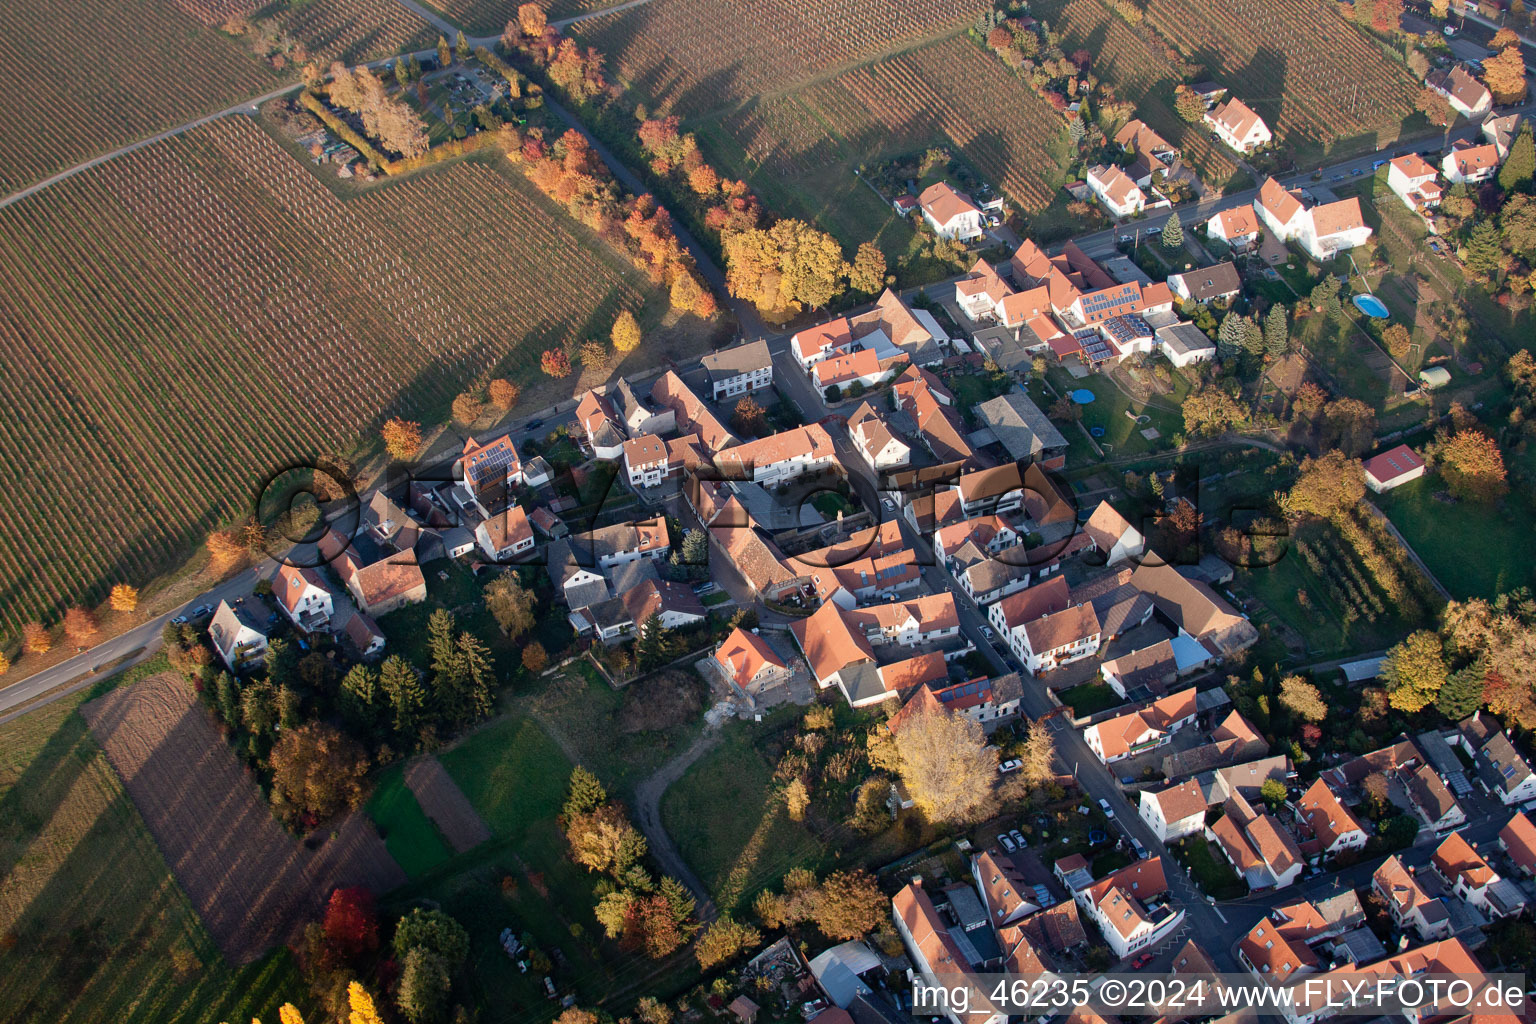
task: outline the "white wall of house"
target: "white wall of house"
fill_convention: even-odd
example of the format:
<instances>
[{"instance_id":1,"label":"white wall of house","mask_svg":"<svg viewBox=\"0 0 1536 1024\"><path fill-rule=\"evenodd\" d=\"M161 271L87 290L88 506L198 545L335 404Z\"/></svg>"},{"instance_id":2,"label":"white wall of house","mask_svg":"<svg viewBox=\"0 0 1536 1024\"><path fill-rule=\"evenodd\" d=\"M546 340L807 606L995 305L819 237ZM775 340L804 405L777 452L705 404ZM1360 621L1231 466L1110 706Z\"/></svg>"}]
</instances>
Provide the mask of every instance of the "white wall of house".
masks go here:
<instances>
[{"instance_id":1,"label":"white wall of house","mask_svg":"<svg viewBox=\"0 0 1536 1024\"><path fill-rule=\"evenodd\" d=\"M1161 802L1157 800L1152 792L1144 790L1140 794L1139 815L1158 837L1160 841L1167 843L1180 838L1200 832L1204 829L1205 810L1202 810L1171 822L1164 820Z\"/></svg>"},{"instance_id":2,"label":"white wall of house","mask_svg":"<svg viewBox=\"0 0 1536 1024\"><path fill-rule=\"evenodd\" d=\"M718 401L723 397L733 397L750 393L771 386L773 381L772 365L771 364L735 376L713 382L713 400Z\"/></svg>"},{"instance_id":3,"label":"white wall of house","mask_svg":"<svg viewBox=\"0 0 1536 1024\"><path fill-rule=\"evenodd\" d=\"M925 207L922 212L924 219L936 233L942 237L964 241L982 236L982 214L975 210L964 211L956 215L946 222L940 223Z\"/></svg>"},{"instance_id":4,"label":"white wall of house","mask_svg":"<svg viewBox=\"0 0 1536 1024\"><path fill-rule=\"evenodd\" d=\"M1097 653L1100 646L1101 634L1095 633L1088 637L1080 638L1071 643L1040 652L1035 652L1031 649L1026 632L1021 628L1018 632L1022 639L1022 653L1021 658L1027 671L1035 675L1062 667Z\"/></svg>"}]
</instances>

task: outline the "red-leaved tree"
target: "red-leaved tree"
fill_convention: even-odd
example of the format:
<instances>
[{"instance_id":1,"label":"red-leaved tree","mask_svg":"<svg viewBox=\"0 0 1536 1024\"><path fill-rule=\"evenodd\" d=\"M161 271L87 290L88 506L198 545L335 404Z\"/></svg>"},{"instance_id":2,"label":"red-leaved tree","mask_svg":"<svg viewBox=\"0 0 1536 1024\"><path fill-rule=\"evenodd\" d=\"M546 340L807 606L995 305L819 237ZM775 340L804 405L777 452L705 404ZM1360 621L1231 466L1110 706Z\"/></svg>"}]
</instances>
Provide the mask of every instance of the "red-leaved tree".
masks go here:
<instances>
[{"instance_id":1,"label":"red-leaved tree","mask_svg":"<svg viewBox=\"0 0 1536 1024\"><path fill-rule=\"evenodd\" d=\"M374 897L370 890L363 887L337 888L331 896L326 909L323 924L327 945L339 956L349 961L354 961L363 955L377 950L379 943L379 928Z\"/></svg>"},{"instance_id":2,"label":"red-leaved tree","mask_svg":"<svg viewBox=\"0 0 1536 1024\"><path fill-rule=\"evenodd\" d=\"M541 359L542 370L551 377L560 378L568 376L572 371L572 364L567 354L562 349L544 350Z\"/></svg>"}]
</instances>

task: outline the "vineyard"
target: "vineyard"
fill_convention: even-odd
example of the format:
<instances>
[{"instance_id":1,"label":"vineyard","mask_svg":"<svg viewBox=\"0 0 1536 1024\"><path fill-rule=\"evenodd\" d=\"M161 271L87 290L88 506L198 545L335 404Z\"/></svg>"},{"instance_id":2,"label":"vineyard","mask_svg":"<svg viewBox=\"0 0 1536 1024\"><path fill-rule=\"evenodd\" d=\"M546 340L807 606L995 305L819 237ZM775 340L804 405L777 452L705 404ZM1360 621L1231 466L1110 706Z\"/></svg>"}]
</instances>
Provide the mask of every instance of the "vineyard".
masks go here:
<instances>
[{"instance_id":1,"label":"vineyard","mask_svg":"<svg viewBox=\"0 0 1536 1024\"><path fill-rule=\"evenodd\" d=\"M1147 0L1145 21L1184 55L1204 65L1209 76L1230 87L1269 120L1272 128L1292 142L1328 150L1362 136L1372 147L1389 144L1399 136L1402 121L1412 113L1419 86L1407 68L1387 58L1374 42L1343 20L1330 0Z\"/></svg>"},{"instance_id":2,"label":"vineyard","mask_svg":"<svg viewBox=\"0 0 1536 1024\"><path fill-rule=\"evenodd\" d=\"M523 0L426 0L427 4L441 11L450 21L461 26L472 35L499 34L508 22L517 18L517 11ZM625 0L535 0L545 10L548 20L555 21L613 6Z\"/></svg>"},{"instance_id":3,"label":"vineyard","mask_svg":"<svg viewBox=\"0 0 1536 1024\"><path fill-rule=\"evenodd\" d=\"M435 45L438 34L425 20L393 0L308 0L278 10L272 17L277 26L305 46L312 58L324 64L337 59L352 64L405 52L428 49Z\"/></svg>"},{"instance_id":4,"label":"vineyard","mask_svg":"<svg viewBox=\"0 0 1536 1024\"><path fill-rule=\"evenodd\" d=\"M796 88L814 77L878 55L898 45L966 25L988 5L977 0L809 0L656 0L647 4L582 22L572 29L578 39L608 55L610 70L656 111L689 117Z\"/></svg>"},{"instance_id":5,"label":"vineyard","mask_svg":"<svg viewBox=\"0 0 1536 1024\"><path fill-rule=\"evenodd\" d=\"M264 474L299 459L349 446L391 411L429 412L445 405L467 378L498 368L527 371L542 348L579 337L592 317L611 317L618 306L639 307L646 297L639 276L576 235L508 165L469 162L437 169L343 204L247 119L236 117L112 161L0 211L0 339L9 361L0 392L9 410L0 444L13 485L0 498L8 536L27 540L0 545L0 630L13 634L22 621L101 594L112 581L144 582L173 564L215 524L244 509Z\"/></svg>"},{"instance_id":6,"label":"vineyard","mask_svg":"<svg viewBox=\"0 0 1536 1024\"><path fill-rule=\"evenodd\" d=\"M92 156L274 88L283 80L236 41L201 25L165 0L105 4L94 0L63 0L57 3L0 3L0 93L8 98L0 136L0 196Z\"/></svg>"}]
</instances>

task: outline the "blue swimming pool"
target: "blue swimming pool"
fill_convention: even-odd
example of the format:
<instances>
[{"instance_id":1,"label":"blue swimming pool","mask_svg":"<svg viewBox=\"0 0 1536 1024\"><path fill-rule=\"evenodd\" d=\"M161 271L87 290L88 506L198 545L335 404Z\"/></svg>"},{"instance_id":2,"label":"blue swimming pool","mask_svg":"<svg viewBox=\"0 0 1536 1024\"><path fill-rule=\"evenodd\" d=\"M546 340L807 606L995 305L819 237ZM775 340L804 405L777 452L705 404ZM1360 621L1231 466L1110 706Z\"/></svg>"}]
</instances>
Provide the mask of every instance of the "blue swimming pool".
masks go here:
<instances>
[{"instance_id":1,"label":"blue swimming pool","mask_svg":"<svg viewBox=\"0 0 1536 1024\"><path fill-rule=\"evenodd\" d=\"M1096 397L1093 391L1086 389L1078 389L1071 392L1070 396L1075 403L1081 405L1086 405L1092 403Z\"/></svg>"},{"instance_id":2,"label":"blue swimming pool","mask_svg":"<svg viewBox=\"0 0 1536 1024\"><path fill-rule=\"evenodd\" d=\"M1390 317L1390 312L1383 302L1373 295L1367 294L1354 295L1352 300L1360 311L1373 318L1386 319Z\"/></svg>"}]
</instances>

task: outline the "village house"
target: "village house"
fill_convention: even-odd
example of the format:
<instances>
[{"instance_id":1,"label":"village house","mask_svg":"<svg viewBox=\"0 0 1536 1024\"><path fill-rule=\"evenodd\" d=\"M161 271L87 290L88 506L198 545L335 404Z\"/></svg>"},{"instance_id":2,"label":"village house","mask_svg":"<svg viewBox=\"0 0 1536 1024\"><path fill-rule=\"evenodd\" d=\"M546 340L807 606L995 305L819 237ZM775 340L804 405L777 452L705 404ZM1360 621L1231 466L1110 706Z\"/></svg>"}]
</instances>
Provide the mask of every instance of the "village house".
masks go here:
<instances>
[{"instance_id":1,"label":"village house","mask_svg":"<svg viewBox=\"0 0 1536 1024\"><path fill-rule=\"evenodd\" d=\"M816 565L804 555L796 558L802 572L808 576L812 590L819 601L835 601L847 608L874 601L890 601L919 586L923 582L915 551L904 549L883 555L858 557L848 560L834 560L824 565Z\"/></svg>"},{"instance_id":2,"label":"village house","mask_svg":"<svg viewBox=\"0 0 1536 1024\"><path fill-rule=\"evenodd\" d=\"M294 626L307 633L326 628L333 613L333 596L315 569L298 567L283 563L272 581L273 595L283 613Z\"/></svg>"},{"instance_id":3,"label":"village house","mask_svg":"<svg viewBox=\"0 0 1536 1024\"><path fill-rule=\"evenodd\" d=\"M793 621L789 628L821 689L837 685L852 707L862 707L899 697L917 687L948 681L948 671L943 651L935 651L878 665L874 648L888 644L910 647L943 645L959 636L959 619L952 594L945 593L866 608L847 609L829 600L809 618Z\"/></svg>"},{"instance_id":4,"label":"village house","mask_svg":"<svg viewBox=\"0 0 1536 1024\"><path fill-rule=\"evenodd\" d=\"M1342 1000L1328 998L1326 993L1345 991L1347 986L1374 983L1387 991L1392 984L1423 974L1453 976L1470 986L1471 991L1481 991L1490 983L1476 959L1460 940L1451 938L1404 951L1369 963L1349 962L1291 985L1289 995L1277 1005L1283 1006L1282 1015L1287 1024L1314 1024L1339 1014L1342 1009ZM1463 1020L1467 1015L1458 1002L1441 996L1438 1001L1432 992L1427 1003L1404 1014L1411 1024L1428 1024L1439 1021Z\"/></svg>"},{"instance_id":5,"label":"village house","mask_svg":"<svg viewBox=\"0 0 1536 1024\"><path fill-rule=\"evenodd\" d=\"M610 387L607 397L627 436L658 435L670 434L677 430L676 413L671 407L654 401L654 391L657 384L652 387L653 395L641 398L627 380L621 377Z\"/></svg>"},{"instance_id":6,"label":"village house","mask_svg":"<svg viewBox=\"0 0 1536 1024\"><path fill-rule=\"evenodd\" d=\"M996 929L1016 922L1043 909L1041 896L1025 878L1009 856L993 850L986 850L971 856L971 874L989 922Z\"/></svg>"},{"instance_id":7,"label":"village house","mask_svg":"<svg viewBox=\"0 0 1536 1024\"><path fill-rule=\"evenodd\" d=\"M760 339L748 343L712 352L702 357L701 362L710 379L713 400L719 402L723 399L744 395L773 386L773 367L772 358L766 342Z\"/></svg>"},{"instance_id":8,"label":"village house","mask_svg":"<svg viewBox=\"0 0 1536 1024\"><path fill-rule=\"evenodd\" d=\"M1366 484L1374 493L1382 493L1424 476L1427 463L1405 443L1367 459L1363 463Z\"/></svg>"},{"instance_id":9,"label":"village house","mask_svg":"<svg viewBox=\"0 0 1536 1024\"><path fill-rule=\"evenodd\" d=\"M1166 844L1203 830L1207 805L1204 794L1198 782L1191 780L1159 791L1142 790L1139 796L1139 814L1161 842Z\"/></svg>"},{"instance_id":10,"label":"village house","mask_svg":"<svg viewBox=\"0 0 1536 1024\"><path fill-rule=\"evenodd\" d=\"M824 427L817 423L813 423L736 446L716 455L715 464L726 480L741 480L769 486L787 482L804 474L818 472L838 464L834 443Z\"/></svg>"},{"instance_id":11,"label":"village house","mask_svg":"<svg viewBox=\"0 0 1536 1024\"><path fill-rule=\"evenodd\" d=\"M375 490L369 501L363 521L372 537L380 543L398 551L414 549L421 535L421 527L400 506L390 499L383 489Z\"/></svg>"},{"instance_id":12,"label":"village house","mask_svg":"<svg viewBox=\"0 0 1536 1024\"><path fill-rule=\"evenodd\" d=\"M1312 948L1357 931L1366 924L1366 914L1354 890L1346 890L1336 896L1316 902L1306 900L1273 909L1265 919L1254 925L1237 946L1237 958L1240 964L1261 979L1273 984L1288 982L1293 978L1315 973L1324 961ZM1323 955L1332 960L1332 955L1325 950Z\"/></svg>"},{"instance_id":13,"label":"village house","mask_svg":"<svg viewBox=\"0 0 1536 1024\"><path fill-rule=\"evenodd\" d=\"M968 560L970 554L962 548L953 564L960 570L954 576L968 596L986 612L989 606L1005 597L1025 589L1034 577L1034 570L1027 562L1027 556L1021 557L1016 553L998 557L977 557L962 569L962 556Z\"/></svg>"},{"instance_id":14,"label":"village house","mask_svg":"<svg viewBox=\"0 0 1536 1024\"><path fill-rule=\"evenodd\" d=\"M1482 122L1481 133L1483 138L1496 147L1500 161L1507 158L1511 145L1519 133L1524 119L1521 114L1515 113L1500 117L1489 117Z\"/></svg>"},{"instance_id":15,"label":"village house","mask_svg":"<svg viewBox=\"0 0 1536 1024\"><path fill-rule=\"evenodd\" d=\"M962 473L957 479L956 488L961 500L961 508L966 519L989 513L1005 514L1017 512L1022 508L1024 496L1024 483L1018 463L1007 463L993 468Z\"/></svg>"},{"instance_id":16,"label":"village house","mask_svg":"<svg viewBox=\"0 0 1536 1024\"><path fill-rule=\"evenodd\" d=\"M605 568L642 558L657 560L665 558L670 553L670 542L664 517L658 516L652 519L631 523L615 524L572 537L573 548L579 547L591 556L589 564Z\"/></svg>"},{"instance_id":17,"label":"village house","mask_svg":"<svg viewBox=\"0 0 1536 1024\"><path fill-rule=\"evenodd\" d=\"M638 629L654 616L663 629L675 629L703 622L708 614L697 597L686 584L654 578L654 572L630 586L616 580L616 588L632 621ZM650 565L650 563L628 563L629 566Z\"/></svg>"},{"instance_id":18,"label":"village house","mask_svg":"<svg viewBox=\"0 0 1536 1024\"><path fill-rule=\"evenodd\" d=\"M1323 779L1319 777L1294 805L1298 823L1311 832L1311 845L1315 843L1315 855L1331 858L1347 850L1358 850L1365 846L1368 835L1353 814L1345 808Z\"/></svg>"},{"instance_id":19,"label":"village house","mask_svg":"<svg viewBox=\"0 0 1536 1024\"><path fill-rule=\"evenodd\" d=\"M1160 856L1137 861L1099 880L1074 895L1083 913L1097 924L1105 940L1117 958L1123 959L1138 951L1155 945L1175 930L1183 921L1186 912L1172 902Z\"/></svg>"},{"instance_id":20,"label":"village house","mask_svg":"<svg viewBox=\"0 0 1536 1024\"><path fill-rule=\"evenodd\" d=\"M1102 554L1105 566L1112 566L1126 560L1139 557L1145 549L1145 538L1106 500L1100 502L1083 526L1083 531L1091 542L1092 549Z\"/></svg>"},{"instance_id":21,"label":"village house","mask_svg":"<svg viewBox=\"0 0 1536 1024\"><path fill-rule=\"evenodd\" d=\"M1405 866L1395 853L1378 867L1372 877L1372 889L1383 901L1395 925L1405 932L1411 930L1424 942L1450 937L1451 929L1451 918L1442 898L1429 896L1415 878L1413 871Z\"/></svg>"},{"instance_id":22,"label":"village house","mask_svg":"<svg viewBox=\"0 0 1536 1024\"><path fill-rule=\"evenodd\" d=\"M593 568L579 564L569 540L561 539L550 544L546 551L547 562L546 569L557 593L574 612L609 598L607 579Z\"/></svg>"},{"instance_id":23,"label":"village house","mask_svg":"<svg viewBox=\"0 0 1536 1024\"><path fill-rule=\"evenodd\" d=\"M1466 824L1467 816L1445 783L1431 765L1423 764L1405 777L1400 776L1410 802L1429 830L1438 833L1443 833Z\"/></svg>"},{"instance_id":24,"label":"village house","mask_svg":"<svg viewBox=\"0 0 1536 1024\"><path fill-rule=\"evenodd\" d=\"M518 559L532 551L535 545L535 539L532 527L526 512L519 505L510 505L504 513L489 517L478 524L474 530L477 543L488 559L494 562L506 562Z\"/></svg>"},{"instance_id":25,"label":"village house","mask_svg":"<svg viewBox=\"0 0 1536 1024\"><path fill-rule=\"evenodd\" d=\"M1071 606L1070 588L1064 576L1056 575L1046 581L1000 599L988 608L988 619L1000 638L1019 659L1023 660L1025 643L1023 632L1027 624L1045 615L1063 610Z\"/></svg>"},{"instance_id":26,"label":"village house","mask_svg":"<svg viewBox=\"0 0 1536 1024\"><path fill-rule=\"evenodd\" d=\"M482 445L472 437L466 440L459 461L460 473L465 489L484 515L489 515L504 509L511 500L510 489L523 483L523 470L522 463L510 436L502 436Z\"/></svg>"},{"instance_id":27,"label":"village house","mask_svg":"<svg viewBox=\"0 0 1536 1024\"><path fill-rule=\"evenodd\" d=\"M384 651L386 644L386 638L374 620L362 611L354 611L348 618L342 630L342 641L353 657L363 660L373 659Z\"/></svg>"},{"instance_id":28,"label":"village house","mask_svg":"<svg viewBox=\"0 0 1536 1024\"><path fill-rule=\"evenodd\" d=\"M1005 1008L994 1006L982 981L973 975L969 960L919 880L914 880L899 891L892 900L894 924L916 974L929 986L941 986L949 990L969 990L969 999L946 1000L944 1014L952 1024L1005 1024L1009 1015Z\"/></svg>"},{"instance_id":29,"label":"village house","mask_svg":"<svg viewBox=\"0 0 1536 1024\"><path fill-rule=\"evenodd\" d=\"M1083 732L1084 741L1103 763L1110 764L1168 743L1174 734L1196 718L1196 688L1191 688L1166 696L1139 710L1088 726Z\"/></svg>"},{"instance_id":30,"label":"village house","mask_svg":"<svg viewBox=\"0 0 1536 1024\"><path fill-rule=\"evenodd\" d=\"M1245 789L1245 796L1256 797L1263 783L1268 777L1284 782L1290 770L1289 760L1283 756L1265 759L1270 745L1240 713L1233 711L1211 731L1209 743L1171 754L1163 759L1162 769L1166 778L1175 779L1198 773L1209 773L1212 781L1221 780L1228 789L1235 787Z\"/></svg>"},{"instance_id":31,"label":"village house","mask_svg":"<svg viewBox=\"0 0 1536 1024\"><path fill-rule=\"evenodd\" d=\"M936 234L944 238L960 241L968 241L982 237L984 214L969 194L955 190L946 182L940 181L929 186L919 194L918 201L924 219Z\"/></svg>"},{"instance_id":32,"label":"village house","mask_svg":"<svg viewBox=\"0 0 1536 1024\"><path fill-rule=\"evenodd\" d=\"M1242 282L1234 264L1229 261L1208 267L1169 276L1167 282L1176 297L1203 305L1213 302L1229 302L1242 293Z\"/></svg>"},{"instance_id":33,"label":"village house","mask_svg":"<svg viewBox=\"0 0 1536 1024\"><path fill-rule=\"evenodd\" d=\"M1136 160L1124 171L1136 185L1146 187L1152 183L1155 175L1159 173L1167 175L1179 159L1179 151L1140 119L1132 119L1115 136L1114 141L1124 152L1135 155Z\"/></svg>"},{"instance_id":34,"label":"village house","mask_svg":"<svg viewBox=\"0 0 1536 1024\"><path fill-rule=\"evenodd\" d=\"M1353 197L1309 208L1305 204L1298 189L1287 190L1271 177L1266 179L1253 205L1260 219L1282 241L1295 242L1313 258L1322 261L1331 260L1340 252L1366 244L1372 235L1372 229L1365 223L1358 198Z\"/></svg>"},{"instance_id":35,"label":"village house","mask_svg":"<svg viewBox=\"0 0 1536 1024\"><path fill-rule=\"evenodd\" d=\"M995 268L984 259L978 259L968 274L955 282L955 302L971 321L991 320L1015 331L1039 317L1046 317L1051 312L1048 289L1038 287L1017 291L1003 279Z\"/></svg>"},{"instance_id":36,"label":"village house","mask_svg":"<svg viewBox=\"0 0 1536 1024\"><path fill-rule=\"evenodd\" d=\"M1519 870L1528 877L1536 877L1536 826L1525 813L1516 813L1499 833L1499 842L1502 849Z\"/></svg>"},{"instance_id":37,"label":"village house","mask_svg":"<svg viewBox=\"0 0 1536 1024\"><path fill-rule=\"evenodd\" d=\"M1205 835L1222 853L1251 891L1287 888L1300 876L1305 864L1305 855L1291 834L1271 815L1257 811L1240 792L1232 792L1223 806L1224 814L1205 828Z\"/></svg>"},{"instance_id":38,"label":"village house","mask_svg":"<svg viewBox=\"0 0 1536 1024\"><path fill-rule=\"evenodd\" d=\"M721 674L743 696L754 699L766 689L787 683L793 674L789 666L755 630L750 632L737 627L716 649L712 659Z\"/></svg>"},{"instance_id":39,"label":"village house","mask_svg":"<svg viewBox=\"0 0 1536 1024\"><path fill-rule=\"evenodd\" d=\"M805 574L789 566L779 548L733 495L715 515L701 515L701 520L708 525L711 543L725 556L755 596L771 601L782 601L800 596L810 585Z\"/></svg>"},{"instance_id":40,"label":"village house","mask_svg":"<svg viewBox=\"0 0 1536 1024\"><path fill-rule=\"evenodd\" d=\"M1525 896L1518 886L1501 878L1483 856L1459 832L1452 832L1432 854L1431 865L1437 875L1454 894L1491 918L1498 918L1518 914L1525 906Z\"/></svg>"},{"instance_id":41,"label":"village house","mask_svg":"<svg viewBox=\"0 0 1536 1024\"><path fill-rule=\"evenodd\" d=\"M667 409L672 418L671 430L696 438L698 443L710 453L717 453L735 444L737 439L722 425L714 414L682 380L674 371L668 370L657 379L651 390L651 399L656 407ZM646 433L661 434L669 431L631 431L631 436Z\"/></svg>"},{"instance_id":42,"label":"village house","mask_svg":"<svg viewBox=\"0 0 1536 1024\"><path fill-rule=\"evenodd\" d=\"M1252 206L1242 206L1217 213L1207 221L1205 234L1210 238L1224 242L1236 253L1244 253L1257 246L1260 240L1261 234L1258 218Z\"/></svg>"},{"instance_id":43,"label":"village house","mask_svg":"<svg viewBox=\"0 0 1536 1024\"><path fill-rule=\"evenodd\" d=\"M994 514L986 514L946 525L935 532L931 538L934 549L943 564L952 566L954 553L967 543L974 544L981 551L988 555L995 555L1020 543L1021 536L1008 521Z\"/></svg>"},{"instance_id":44,"label":"village house","mask_svg":"<svg viewBox=\"0 0 1536 1024\"><path fill-rule=\"evenodd\" d=\"M1022 638L1022 659L1025 669L1032 675L1037 676L1098 653L1101 639L1101 626L1092 604L1084 603L1044 615L1026 624L1017 634Z\"/></svg>"},{"instance_id":45,"label":"village house","mask_svg":"<svg viewBox=\"0 0 1536 1024\"><path fill-rule=\"evenodd\" d=\"M243 605L236 605L221 600L208 626L209 639L220 659L231 672L236 674L262 666L267 652L268 638L265 629Z\"/></svg>"},{"instance_id":46,"label":"village house","mask_svg":"<svg viewBox=\"0 0 1536 1024\"><path fill-rule=\"evenodd\" d=\"M1477 782L1487 793L1498 798L1506 806L1518 806L1536 799L1536 774L1515 748L1506 733L1493 718L1479 711L1458 725L1458 742L1472 756Z\"/></svg>"},{"instance_id":47,"label":"village house","mask_svg":"<svg viewBox=\"0 0 1536 1024\"><path fill-rule=\"evenodd\" d=\"M1155 644L1132 651L1101 663L1100 674L1105 683L1119 696L1126 698L1133 693L1144 689L1151 692L1166 692L1167 687L1178 678L1179 672L1177 659L1170 641L1162 640Z\"/></svg>"},{"instance_id":48,"label":"village house","mask_svg":"<svg viewBox=\"0 0 1536 1024\"><path fill-rule=\"evenodd\" d=\"M1443 158L1441 168L1444 177L1452 184L1476 184L1490 179L1497 173L1500 163L1498 151L1493 144L1476 144L1457 139Z\"/></svg>"},{"instance_id":49,"label":"village house","mask_svg":"<svg viewBox=\"0 0 1536 1024\"><path fill-rule=\"evenodd\" d=\"M946 393L922 377L907 376L921 371L916 367L911 367L893 384L899 406L912 420L917 427L919 439L940 464L953 466L958 469L971 463L975 453L967 439L960 416L952 406L952 400L946 400Z\"/></svg>"},{"instance_id":50,"label":"village house","mask_svg":"<svg viewBox=\"0 0 1536 1024\"><path fill-rule=\"evenodd\" d=\"M635 488L658 486L670 476L668 447L665 441L654 435L644 435L625 442L622 449L624 466L629 484Z\"/></svg>"},{"instance_id":51,"label":"village house","mask_svg":"<svg viewBox=\"0 0 1536 1024\"><path fill-rule=\"evenodd\" d=\"M1221 141L1231 148L1241 153L1250 153L1270 143L1273 139L1273 134L1261 117L1239 99L1232 98L1204 114L1204 119Z\"/></svg>"},{"instance_id":52,"label":"village house","mask_svg":"<svg viewBox=\"0 0 1536 1024\"><path fill-rule=\"evenodd\" d=\"M1410 153L1393 159L1389 162L1388 185L1410 210L1421 214L1438 207L1443 197L1444 189L1438 182L1436 169L1417 153Z\"/></svg>"},{"instance_id":53,"label":"village house","mask_svg":"<svg viewBox=\"0 0 1536 1024\"><path fill-rule=\"evenodd\" d=\"M376 618L409 604L425 602L427 594L426 580L412 552L394 555L367 565L360 565L344 555L341 561L333 565L357 604L363 611Z\"/></svg>"},{"instance_id":54,"label":"village house","mask_svg":"<svg viewBox=\"0 0 1536 1024\"><path fill-rule=\"evenodd\" d=\"M891 430L889 426L866 400L848 419L847 424L849 434L860 457L876 472L903 468L911 463L911 448Z\"/></svg>"},{"instance_id":55,"label":"village house","mask_svg":"<svg viewBox=\"0 0 1536 1024\"><path fill-rule=\"evenodd\" d=\"M1253 645L1258 639L1258 630L1205 584L1188 578L1169 565L1142 562L1132 574L1130 584L1150 598L1158 615L1181 634L1197 642L1217 658L1229 657Z\"/></svg>"},{"instance_id":56,"label":"village house","mask_svg":"<svg viewBox=\"0 0 1536 1024\"><path fill-rule=\"evenodd\" d=\"M1157 208L1171 205L1165 197L1149 187L1145 190L1119 167L1112 165L1095 165L1088 168L1085 179L1090 189L1106 210L1116 219L1123 219L1135 216L1150 208Z\"/></svg>"},{"instance_id":57,"label":"village house","mask_svg":"<svg viewBox=\"0 0 1536 1024\"><path fill-rule=\"evenodd\" d=\"M1445 98L1453 110L1470 120L1476 120L1492 110L1492 96L1487 87L1469 72L1465 66L1458 64L1448 72L1441 69L1432 70L1425 78L1424 85Z\"/></svg>"},{"instance_id":58,"label":"village house","mask_svg":"<svg viewBox=\"0 0 1536 1024\"><path fill-rule=\"evenodd\" d=\"M1158 327L1155 331L1156 348L1164 354L1175 367L1182 368L1194 363L1213 360L1217 352L1215 342L1194 324L1188 321Z\"/></svg>"},{"instance_id":59,"label":"village house","mask_svg":"<svg viewBox=\"0 0 1536 1024\"><path fill-rule=\"evenodd\" d=\"M594 457L600 460L611 461L616 460L621 456L625 433L608 399L594 391L588 391L579 400L575 413L575 418Z\"/></svg>"}]
</instances>

